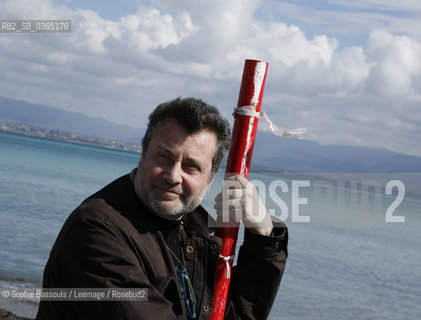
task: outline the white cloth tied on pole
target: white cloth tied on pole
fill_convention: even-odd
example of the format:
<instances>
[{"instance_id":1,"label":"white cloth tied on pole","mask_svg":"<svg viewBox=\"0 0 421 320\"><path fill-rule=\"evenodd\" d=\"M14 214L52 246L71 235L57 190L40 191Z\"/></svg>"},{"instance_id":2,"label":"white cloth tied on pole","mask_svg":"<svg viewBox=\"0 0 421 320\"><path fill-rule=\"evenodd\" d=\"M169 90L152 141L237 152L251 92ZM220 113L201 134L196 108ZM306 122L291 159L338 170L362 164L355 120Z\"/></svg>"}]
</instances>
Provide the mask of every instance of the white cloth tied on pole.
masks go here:
<instances>
[{"instance_id":1,"label":"white cloth tied on pole","mask_svg":"<svg viewBox=\"0 0 421 320\"><path fill-rule=\"evenodd\" d=\"M283 137L284 136L288 136L294 139L301 139L307 132L307 128L300 128L288 130L279 128L267 115L264 111L256 112L253 106L241 106L243 107L238 107L234 109L233 116L238 115L248 116L253 117L260 118L260 115L262 115L268 124L271 130L275 135Z\"/></svg>"},{"instance_id":2,"label":"white cloth tied on pole","mask_svg":"<svg viewBox=\"0 0 421 320\"><path fill-rule=\"evenodd\" d=\"M230 279L231 275L231 267L229 263L229 260L233 260L234 259L234 255L230 256L224 256L220 255L219 258L222 258L225 262L226 271L225 274L226 279Z\"/></svg>"}]
</instances>

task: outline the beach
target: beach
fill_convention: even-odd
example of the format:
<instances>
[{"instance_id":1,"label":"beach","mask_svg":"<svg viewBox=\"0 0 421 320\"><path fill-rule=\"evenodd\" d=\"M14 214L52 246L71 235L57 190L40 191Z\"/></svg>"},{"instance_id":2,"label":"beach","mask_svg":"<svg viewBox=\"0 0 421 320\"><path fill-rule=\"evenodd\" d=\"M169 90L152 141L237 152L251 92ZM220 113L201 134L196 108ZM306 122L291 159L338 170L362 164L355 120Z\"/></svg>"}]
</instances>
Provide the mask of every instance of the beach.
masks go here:
<instances>
[{"instance_id":1,"label":"beach","mask_svg":"<svg viewBox=\"0 0 421 320\"><path fill-rule=\"evenodd\" d=\"M19 317L10 312L7 311L3 309L0 309L0 320L30 320L29 318L25 318Z\"/></svg>"}]
</instances>

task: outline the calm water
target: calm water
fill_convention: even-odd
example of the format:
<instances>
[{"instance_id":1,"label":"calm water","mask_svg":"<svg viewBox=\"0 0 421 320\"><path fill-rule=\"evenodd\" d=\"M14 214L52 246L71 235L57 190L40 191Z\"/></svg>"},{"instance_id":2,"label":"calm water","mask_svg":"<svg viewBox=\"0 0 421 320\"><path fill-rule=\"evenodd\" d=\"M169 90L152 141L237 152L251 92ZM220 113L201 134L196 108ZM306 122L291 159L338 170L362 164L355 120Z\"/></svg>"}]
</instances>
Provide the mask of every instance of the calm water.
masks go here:
<instances>
[{"instance_id":1,"label":"calm water","mask_svg":"<svg viewBox=\"0 0 421 320\"><path fill-rule=\"evenodd\" d=\"M393 214L405 216L405 223L385 223L385 213L396 197L383 195L378 199L368 192L358 189L357 204L353 203L351 188L316 188L312 181L310 188L302 187L299 196L308 199L308 203L299 205L299 216L310 216L311 223L295 223L292 217L294 205L291 179L272 174L254 173L249 178L257 180L266 188L268 208L276 209L274 214L280 217L280 200L269 196L269 186L273 181L282 179L288 184L289 192L276 192L289 210L287 221L290 233L289 257L281 288L269 319L421 319L421 235L421 200L406 195ZM63 223L71 211L85 198L116 178L128 172L137 165L139 155L130 153L22 136L0 132L0 288L27 287L41 287L42 273L52 245ZM0 300L0 306L27 316L34 316L38 307L35 303ZM220 176L204 203L207 208L212 208L212 200L220 187ZM361 205L364 194L368 194L365 206ZM366 208L370 208L365 215L360 213ZM315 201L316 198L329 201ZM361 215L355 218L357 210ZM326 203L332 203L327 209Z\"/></svg>"}]
</instances>

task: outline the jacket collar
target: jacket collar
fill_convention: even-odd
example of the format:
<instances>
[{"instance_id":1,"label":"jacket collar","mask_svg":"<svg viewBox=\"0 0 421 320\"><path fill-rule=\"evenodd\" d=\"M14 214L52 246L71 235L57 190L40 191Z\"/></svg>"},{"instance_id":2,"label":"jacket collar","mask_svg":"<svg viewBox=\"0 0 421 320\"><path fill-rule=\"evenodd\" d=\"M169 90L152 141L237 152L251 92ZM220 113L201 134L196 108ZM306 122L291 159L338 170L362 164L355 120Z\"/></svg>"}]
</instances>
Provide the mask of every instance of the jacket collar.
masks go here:
<instances>
[{"instance_id":1,"label":"jacket collar","mask_svg":"<svg viewBox=\"0 0 421 320\"><path fill-rule=\"evenodd\" d=\"M200 204L196 209L189 213L185 215L184 219L184 223L186 230L191 230L204 236L207 237L212 233L216 231L217 227L217 223Z\"/></svg>"}]
</instances>

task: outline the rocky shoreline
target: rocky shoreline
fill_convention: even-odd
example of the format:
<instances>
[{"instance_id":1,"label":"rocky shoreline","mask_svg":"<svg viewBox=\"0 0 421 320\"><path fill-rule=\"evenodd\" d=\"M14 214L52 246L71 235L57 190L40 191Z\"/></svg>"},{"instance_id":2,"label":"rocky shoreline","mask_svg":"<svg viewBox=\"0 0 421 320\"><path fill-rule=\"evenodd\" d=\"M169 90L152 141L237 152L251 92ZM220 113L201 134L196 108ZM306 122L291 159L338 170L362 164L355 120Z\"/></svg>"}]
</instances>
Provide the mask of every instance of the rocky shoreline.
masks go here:
<instances>
[{"instance_id":1,"label":"rocky shoreline","mask_svg":"<svg viewBox=\"0 0 421 320\"><path fill-rule=\"evenodd\" d=\"M32 320L28 318L25 318L19 317L10 312L3 309L0 309L0 320Z\"/></svg>"}]
</instances>

